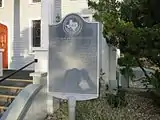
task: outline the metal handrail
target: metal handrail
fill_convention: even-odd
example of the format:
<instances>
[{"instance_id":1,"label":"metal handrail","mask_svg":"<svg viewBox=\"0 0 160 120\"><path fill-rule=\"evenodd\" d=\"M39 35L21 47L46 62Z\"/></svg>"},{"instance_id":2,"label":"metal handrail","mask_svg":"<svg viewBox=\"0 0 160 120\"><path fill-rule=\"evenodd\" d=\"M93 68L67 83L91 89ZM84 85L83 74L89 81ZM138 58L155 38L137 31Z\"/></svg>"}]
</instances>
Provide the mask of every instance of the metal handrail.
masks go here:
<instances>
[{"instance_id":1,"label":"metal handrail","mask_svg":"<svg viewBox=\"0 0 160 120\"><path fill-rule=\"evenodd\" d=\"M0 80L0 82L2 82L7 79L19 72L25 68L33 64L33 63L37 63L38 61L38 59L33 59L35 60L31 62L19 69L5 77Z\"/></svg>"}]
</instances>

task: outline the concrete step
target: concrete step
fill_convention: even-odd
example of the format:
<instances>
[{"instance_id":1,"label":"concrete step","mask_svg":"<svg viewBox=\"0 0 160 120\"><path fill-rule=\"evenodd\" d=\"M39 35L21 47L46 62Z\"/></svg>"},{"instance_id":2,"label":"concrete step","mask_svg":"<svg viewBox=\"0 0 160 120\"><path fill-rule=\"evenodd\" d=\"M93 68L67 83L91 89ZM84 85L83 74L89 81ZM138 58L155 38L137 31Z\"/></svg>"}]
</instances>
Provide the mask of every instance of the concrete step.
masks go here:
<instances>
[{"instance_id":1,"label":"concrete step","mask_svg":"<svg viewBox=\"0 0 160 120\"><path fill-rule=\"evenodd\" d=\"M2 101L0 101L0 118L2 115L7 109L10 104L10 102Z\"/></svg>"},{"instance_id":2,"label":"concrete step","mask_svg":"<svg viewBox=\"0 0 160 120\"><path fill-rule=\"evenodd\" d=\"M1 88L0 91L0 102L4 102L10 104L18 94L21 90L17 89L19 90L11 89ZM1 103L0 105L3 106Z\"/></svg>"},{"instance_id":3,"label":"concrete step","mask_svg":"<svg viewBox=\"0 0 160 120\"><path fill-rule=\"evenodd\" d=\"M9 105L9 103L1 101L0 100L0 105L3 109L4 108L6 107L6 109ZM2 107L2 106L3 106L4 107Z\"/></svg>"},{"instance_id":4,"label":"concrete step","mask_svg":"<svg viewBox=\"0 0 160 120\"><path fill-rule=\"evenodd\" d=\"M0 86L4 86L15 87L24 87L32 83L31 79L29 82L29 79L27 83L26 80L22 80L18 79L17 80L13 79L8 79L10 80L6 80L2 82L0 82Z\"/></svg>"},{"instance_id":5,"label":"concrete step","mask_svg":"<svg viewBox=\"0 0 160 120\"><path fill-rule=\"evenodd\" d=\"M6 112L4 111L7 110L8 107L2 106L0 106L0 112L2 113Z\"/></svg>"},{"instance_id":6,"label":"concrete step","mask_svg":"<svg viewBox=\"0 0 160 120\"><path fill-rule=\"evenodd\" d=\"M9 78L12 79L21 79L30 80L33 78L28 75L33 72L35 71L27 70L23 70L21 71L20 71ZM5 69L3 71L3 76L0 78L3 78L7 76L16 71L17 70Z\"/></svg>"},{"instance_id":7,"label":"concrete step","mask_svg":"<svg viewBox=\"0 0 160 120\"><path fill-rule=\"evenodd\" d=\"M1 117L3 113L7 110L8 107L19 93L22 89L23 89L28 85L33 83L34 82L30 79L14 79L16 78L12 79L11 78L9 79L4 80L6 81L0 82L0 117Z\"/></svg>"},{"instance_id":8,"label":"concrete step","mask_svg":"<svg viewBox=\"0 0 160 120\"><path fill-rule=\"evenodd\" d=\"M11 87L7 88L5 87L7 86L0 88L0 94L4 95L8 94L6 95L12 95L16 96L21 90L22 89L12 89L12 87L10 88Z\"/></svg>"},{"instance_id":9,"label":"concrete step","mask_svg":"<svg viewBox=\"0 0 160 120\"><path fill-rule=\"evenodd\" d=\"M25 82L32 83L34 81L32 80L19 79L7 79L7 81L8 81L21 82Z\"/></svg>"},{"instance_id":10,"label":"concrete step","mask_svg":"<svg viewBox=\"0 0 160 120\"><path fill-rule=\"evenodd\" d=\"M16 97L17 96L12 95L8 95L4 93L2 93L4 94L0 93L0 98L5 98L12 99Z\"/></svg>"},{"instance_id":11,"label":"concrete step","mask_svg":"<svg viewBox=\"0 0 160 120\"><path fill-rule=\"evenodd\" d=\"M19 89L20 90L24 88L25 87L21 87L11 86L2 86L4 85L0 86L0 90L1 88L10 89L17 89L15 90Z\"/></svg>"},{"instance_id":12,"label":"concrete step","mask_svg":"<svg viewBox=\"0 0 160 120\"><path fill-rule=\"evenodd\" d=\"M14 94L4 93L1 92L0 95L0 102L5 103L7 103L8 106L15 98L16 96L16 94L12 95ZM1 106L5 106L1 104L0 104ZM17 94L18 96L18 93Z\"/></svg>"},{"instance_id":13,"label":"concrete step","mask_svg":"<svg viewBox=\"0 0 160 120\"><path fill-rule=\"evenodd\" d=\"M2 105L2 107L0 104L0 118L2 116L5 111L6 111L8 107L6 107Z\"/></svg>"},{"instance_id":14,"label":"concrete step","mask_svg":"<svg viewBox=\"0 0 160 120\"><path fill-rule=\"evenodd\" d=\"M5 111L6 111L8 107L2 106L0 106L0 118L2 116Z\"/></svg>"}]
</instances>

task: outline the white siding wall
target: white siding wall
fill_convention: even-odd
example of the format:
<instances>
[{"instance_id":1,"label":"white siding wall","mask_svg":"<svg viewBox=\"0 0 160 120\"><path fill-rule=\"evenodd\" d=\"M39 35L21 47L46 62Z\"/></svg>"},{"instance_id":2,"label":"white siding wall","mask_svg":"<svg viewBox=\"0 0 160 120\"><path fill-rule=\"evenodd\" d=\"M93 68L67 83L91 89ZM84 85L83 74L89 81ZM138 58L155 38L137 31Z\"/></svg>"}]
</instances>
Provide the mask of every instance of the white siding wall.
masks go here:
<instances>
[{"instance_id":1,"label":"white siding wall","mask_svg":"<svg viewBox=\"0 0 160 120\"><path fill-rule=\"evenodd\" d=\"M23 59L21 59L25 62L21 64L24 64L22 65L26 64L34 59L34 56L30 54L32 53L31 48L31 34L32 20L35 19L41 19L41 3L32 4L31 5L30 0L20 0L20 7L21 5L20 10L20 41L22 41L21 47L20 48L22 49L19 49L21 54L20 56L23 56ZM30 66L29 69L33 69L33 66Z\"/></svg>"},{"instance_id":2,"label":"white siding wall","mask_svg":"<svg viewBox=\"0 0 160 120\"><path fill-rule=\"evenodd\" d=\"M62 0L62 17L63 17L70 13L81 13L84 11L82 10L88 9L88 5L87 0Z\"/></svg>"},{"instance_id":3,"label":"white siding wall","mask_svg":"<svg viewBox=\"0 0 160 120\"><path fill-rule=\"evenodd\" d=\"M0 8L0 23L1 23L7 26L8 28L8 60L9 64L11 62L11 58L13 54L12 37L13 37L13 30L12 25L13 27L13 21L12 23L13 19L13 10L12 12L13 6L13 0L4 0L4 8Z\"/></svg>"},{"instance_id":4,"label":"white siding wall","mask_svg":"<svg viewBox=\"0 0 160 120\"><path fill-rule=\"evenodd\" d=\"M34 59L34 56L32 55L31 46L31 20L34 19L40 19L41 17L41 3L31 4L30 1L32 0L20 0L20 23L18 26L18 23L18 21L14 22L17 24L17 26L13 26L14 24L13 14L14 10L13 8L14 6L14 0L4 0L4 8L0 8L0 22L8 26L8 37L9 57L9 68L12 69L17 69L23 66ZM80 13L84 14L84 10L86 13L87 7L88 9L87 0L56 0L56 6L55 11L56 9L56 14L58 14L62 17L63 17L68 14L73 12L76 13ZM49 41L44 41L41 43L47 44L48 42ZM35 66L31 66L27 69L33 69L34 67ZM14 29L16 30L15 34L13 33ZM20 31L20 35L21 36L17 37L19 33ZM20 26L20 30L18 30L18 27L19 26ZM17 1L19 0L15 0Z\"/></svg>"},{"instance_id":5,"label":"white siding wall","mask_svg":"<svg viewBox=\"0 0 160 120\"><path fill-rule=\"evenodd\" d=\"M8 26L8 35L9 51L8 55L9 63L9 68L12 69L17 69L23 66L34 59L34 57L35 56L31 55L31 38L30 34L31 30L30 31L31 25L31 20L34 19L40 19L41 17L41 3L32 4L31 5L30 0L20 0L20 23L19 25L19 21L15 21L16 25L17 26L13 26L14 24L14 20L17 20L13 18L14 12L14 8L13 10L14 4L14 0L9 0L4 0L4 8L0 8L0 23L4 24ZM33 66L31 66L26 69L33 69ZM16 13L16 16L18 17L18 13ZM15 28L16 32L14 34L14 30ZM20 32L20 37L18 37L18 35ZM18 28L20 25L20 31ZM18 0L15 0L16 1L18 2Z\"/></svg>"}]
</instances>

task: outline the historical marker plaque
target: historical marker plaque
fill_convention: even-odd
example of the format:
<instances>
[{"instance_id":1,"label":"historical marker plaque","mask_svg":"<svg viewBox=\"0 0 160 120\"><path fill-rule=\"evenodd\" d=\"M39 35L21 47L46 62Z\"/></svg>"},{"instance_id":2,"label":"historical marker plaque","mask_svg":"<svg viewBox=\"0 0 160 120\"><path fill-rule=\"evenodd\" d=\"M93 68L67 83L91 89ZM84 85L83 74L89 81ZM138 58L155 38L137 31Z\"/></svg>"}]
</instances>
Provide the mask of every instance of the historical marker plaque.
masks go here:
<instances>
[{"instance_id":1,"label":"historical marker plaque","mask_svg":"<svg viewBox=\"0 0 160 120\"><path fill-rule=\"evenodd\" d=\"M99 87L99 23L97 22L89 23L87 22L77 14L69 14L59 23L58 24L49 26L49 84L48 89L49 93L56 97L61 98L66 98L69 96L73 96L77 98L82 100L85 99L90 99L98 97Z\"/></svg>"}]
</instances>

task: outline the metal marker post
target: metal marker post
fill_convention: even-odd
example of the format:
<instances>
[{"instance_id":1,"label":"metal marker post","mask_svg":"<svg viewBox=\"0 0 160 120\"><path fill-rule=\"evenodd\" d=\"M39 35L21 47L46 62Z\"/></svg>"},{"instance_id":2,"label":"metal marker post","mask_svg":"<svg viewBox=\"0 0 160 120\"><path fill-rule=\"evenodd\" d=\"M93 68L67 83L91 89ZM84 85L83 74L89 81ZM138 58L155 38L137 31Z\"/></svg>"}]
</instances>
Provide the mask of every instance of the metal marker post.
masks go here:
<instances>
[{"instance_id":1,"label":"metal marker post","mask_svg":"<svg viewBox=\"0 0 160 120\"><path fill-rule=\"evenodd\" d=\"M68 100L68 106L69 116L69 120L75 120L75 114L76 102L76 98L74 97L69 97Z\"/></svg>"}]
</instances>

